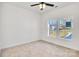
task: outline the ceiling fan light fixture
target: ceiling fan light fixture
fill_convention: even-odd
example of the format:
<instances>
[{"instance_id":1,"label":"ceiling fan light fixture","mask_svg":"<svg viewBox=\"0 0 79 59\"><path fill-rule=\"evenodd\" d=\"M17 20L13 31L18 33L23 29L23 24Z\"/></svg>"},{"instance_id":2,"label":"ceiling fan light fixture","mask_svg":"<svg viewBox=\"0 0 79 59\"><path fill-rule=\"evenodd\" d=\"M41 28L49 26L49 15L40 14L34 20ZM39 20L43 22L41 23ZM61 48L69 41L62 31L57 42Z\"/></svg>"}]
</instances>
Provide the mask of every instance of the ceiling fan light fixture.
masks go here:
<instances>
[{"instance_id":1,"label":"ceiling fan light fixture","mask_svg":"<svg viewBox=\"0 0 79 59\"><path fill-rule=\"evenodd\" d=\"M56 6L53 4L42 2L39 3L31 5L31 7L36 6L38 6L39 7L41 11L45 9L47 5L48 6L52 7ZM55 8L58 7L57 5Z\"/></svg>"},{"instance_id":2,"label":"ceiling fan light fixture","mask_svg":"<svg viewBox=\"0 0 79 59\"><path fill-rule=\"evenodd\" d=\"M39 6L40 10L41 10L45 9L46 5L44 4L39 4Z\"/></svg>"}]
</instances>

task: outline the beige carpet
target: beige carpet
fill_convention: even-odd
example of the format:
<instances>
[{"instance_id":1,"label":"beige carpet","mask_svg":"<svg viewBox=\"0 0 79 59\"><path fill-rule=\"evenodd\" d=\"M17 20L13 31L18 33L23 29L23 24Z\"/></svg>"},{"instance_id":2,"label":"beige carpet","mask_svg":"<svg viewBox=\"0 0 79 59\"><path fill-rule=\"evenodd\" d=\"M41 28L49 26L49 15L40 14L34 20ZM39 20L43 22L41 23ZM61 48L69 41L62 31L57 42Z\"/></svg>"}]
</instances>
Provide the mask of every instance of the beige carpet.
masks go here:
<instances>
[{"instance_id":1,"label":"beige carpet","mask_svg":"<svg viewBox=\"0 0 79 59\"><path fill-rule=\"evenodd\" d=\"M1 56L6 57L4 56L11 57L66 57L64 56L70 57L68 56L74 57L79 56L77 51L70 49L66 48L53 44L43 41L34 41L36 42L32 42L28 44L25 44L14 47L5 49L2 50Z\"/></svg>"}]
</instances>

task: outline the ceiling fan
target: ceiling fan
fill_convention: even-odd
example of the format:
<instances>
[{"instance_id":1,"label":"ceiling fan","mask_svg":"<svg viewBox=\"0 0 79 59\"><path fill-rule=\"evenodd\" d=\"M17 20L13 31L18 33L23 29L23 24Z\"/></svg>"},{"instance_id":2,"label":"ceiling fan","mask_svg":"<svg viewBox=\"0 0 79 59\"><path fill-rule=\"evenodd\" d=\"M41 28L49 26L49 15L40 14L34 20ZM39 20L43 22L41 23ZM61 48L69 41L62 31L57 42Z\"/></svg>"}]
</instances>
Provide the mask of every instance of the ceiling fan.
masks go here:
<instances>
[{"instance_id":1,"label":"ceiling fan","mask_svg":"<svg viewBox=\"0 0 79 59\"><path fill-rule=\"evenodd\" d=\"M58 6L53 5L55 4L51 4L44 2L39 2L39 3L31 5L31 7L35 6L39 6L40 10L46 9L45 8L46 6L55 7L53 6L58 7Z\"/></svg>"}]
</instances>

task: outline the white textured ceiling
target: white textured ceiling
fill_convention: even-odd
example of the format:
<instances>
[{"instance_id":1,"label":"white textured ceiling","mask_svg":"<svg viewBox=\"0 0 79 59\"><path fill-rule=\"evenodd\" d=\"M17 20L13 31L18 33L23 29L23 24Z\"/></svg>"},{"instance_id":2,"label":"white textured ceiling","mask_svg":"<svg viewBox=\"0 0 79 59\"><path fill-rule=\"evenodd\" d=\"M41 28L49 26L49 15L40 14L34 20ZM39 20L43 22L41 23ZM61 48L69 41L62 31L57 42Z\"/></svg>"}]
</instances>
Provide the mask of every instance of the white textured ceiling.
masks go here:
<instances>
[{"instance_id":1,"label":"white textured ceiling","mask_svg":"<svg viewBox=\"0 0 79 59\"><path fill-rule=\"evenodd\" d=\"M38 3L39 2L12 2L8 3L22 8L23 8L37 12L47 12L51 10L55 10L56 9L65 7L74 3L69 2L48 2L46 3L55 4L55 6L59 6L57 8L53 7L47 6L46 7L43 11L40 10L38 6L32 7L30 5Z\"/></svg>"}]
</instances>

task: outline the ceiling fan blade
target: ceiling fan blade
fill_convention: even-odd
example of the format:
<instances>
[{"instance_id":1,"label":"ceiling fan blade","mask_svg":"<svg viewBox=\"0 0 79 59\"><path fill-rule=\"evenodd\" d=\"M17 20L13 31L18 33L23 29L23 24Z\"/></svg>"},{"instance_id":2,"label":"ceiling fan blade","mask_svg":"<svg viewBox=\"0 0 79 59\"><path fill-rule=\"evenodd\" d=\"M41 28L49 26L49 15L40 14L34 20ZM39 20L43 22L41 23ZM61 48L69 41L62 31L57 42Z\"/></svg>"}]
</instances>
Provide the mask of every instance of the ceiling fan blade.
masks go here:
<instances>
[{"instance_id":1,"label":"ceiling fan blade","mask_svg":"<svg viewBox=\"0 0 79 59\"><path fill-rule=\"evenodd\" d=\"M54 5L55 4L44 3L48 6L49 6L53 7Z\"/></svg>"},{"instance_id":2,"label":"ceiling fan blade","mask_svg":"<svg viewBox=\"0 0 79 59\"><path fill-rule=\"evenodd\" d=\"M33 6L40 5L38 4L32 4L34 5L30 5Z\"/></svg>"}]
</instances>

